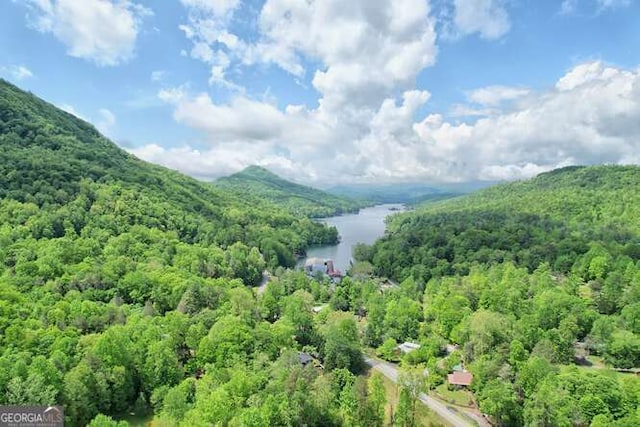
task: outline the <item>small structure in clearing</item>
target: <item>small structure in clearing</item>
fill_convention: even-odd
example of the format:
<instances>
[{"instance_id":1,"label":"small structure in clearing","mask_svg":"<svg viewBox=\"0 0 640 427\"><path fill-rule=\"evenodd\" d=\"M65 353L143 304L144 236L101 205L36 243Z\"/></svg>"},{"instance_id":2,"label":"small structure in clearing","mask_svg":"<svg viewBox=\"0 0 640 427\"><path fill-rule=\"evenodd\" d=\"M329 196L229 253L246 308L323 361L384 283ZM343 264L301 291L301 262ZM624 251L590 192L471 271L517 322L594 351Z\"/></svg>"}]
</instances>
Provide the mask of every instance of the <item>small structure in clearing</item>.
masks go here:
<instances>
[{"instance_id":1,"label":"small structure in clearing","mask_svg":"<svg viewBox=\"0 0 640 427\"><path fill-rule=\"evenodd\" d=\"M397 347L402 353L406 354L416 350L420 348L420 344L409 342L404 342Z\"/></svg>"},{"instance_id":2,"label":"small structure in clearing","mask_svg":"<svg viewBox=\"0 0 640 427\"><path fill-rule=\"evenodd\" d=\"M468 387L471 383L473 379L473 375L469 372L463 371L456 371L447 375L447 380L450 385L461 387Z\"/></svg>"}]
</instances>

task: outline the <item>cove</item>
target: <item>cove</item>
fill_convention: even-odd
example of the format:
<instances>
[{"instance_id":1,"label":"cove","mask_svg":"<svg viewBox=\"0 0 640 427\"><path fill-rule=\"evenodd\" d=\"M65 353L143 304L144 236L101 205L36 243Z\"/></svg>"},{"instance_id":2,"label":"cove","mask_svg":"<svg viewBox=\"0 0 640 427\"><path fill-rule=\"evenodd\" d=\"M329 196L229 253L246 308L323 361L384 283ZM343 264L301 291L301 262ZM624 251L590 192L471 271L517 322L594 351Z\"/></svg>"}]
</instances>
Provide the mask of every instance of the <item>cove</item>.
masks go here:
<instances>
[{"instance_id":1,"label":"cove","mask_svg":"<svg viewBox=\"0 0 640 427\"><path fill-rule=\"evenodd\" d=\"M306 257L297 262L299 267L303 266L307 258L315 257L333 260L335 267L344 273L348 270L352 257L352 249L357 243L371 244L384 235L385 227L385 217L405 210L404 205L398 204L384 204L362 209L356 214L349 214L319 219L318 221L337 228L341 240L337 245L317 246L308 248Z\"/></svg>"}]
</instances>

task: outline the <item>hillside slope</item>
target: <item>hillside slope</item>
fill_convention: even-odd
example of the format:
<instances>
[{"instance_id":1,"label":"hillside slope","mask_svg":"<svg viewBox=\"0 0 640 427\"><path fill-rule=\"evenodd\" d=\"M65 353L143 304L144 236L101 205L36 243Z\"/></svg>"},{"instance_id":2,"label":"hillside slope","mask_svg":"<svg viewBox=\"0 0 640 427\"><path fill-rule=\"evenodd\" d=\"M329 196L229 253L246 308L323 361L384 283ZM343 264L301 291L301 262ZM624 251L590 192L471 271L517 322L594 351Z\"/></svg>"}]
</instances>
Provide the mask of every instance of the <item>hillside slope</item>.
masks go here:
<instances>
[{"instance_id":1,"label":"hillside slope","mask_svg":"<svg viewBox=\"0 0 640 427\"><path fill-rule=\"evenodd\" d=\"M324 336L316 333L307 296L314 288L317 295L321 286L300 273L283 273L275 267L295 265L295 254L309 245L336 241L337 232L305 217L295 215L263 199L246 200L231 192L134 158L100 135L93 126L6 82L0 80L0 405L63 405L66 426L98 425L113 425L105 415L121 418L132 412L147 417L155 411L165 425L198 425L282 425L293 419L296 424L322 425L332 417L328 404L314 412L314 424L303 404L309 394L296 397L285 391L288 373L299 364L296 350L312 343L324 349ZM276 281L283 291L262 306L249 286L261 283L266 266L280 273ZM208 411L213 394L222 398L216 403L222 411ZM318 373L304 380L303 389L309 390ZM298 289L304 296L288 298Z\"/></svg>"},{"instance_id":2,"label":"hillside slope","mask_svg":"<svg viewBox=\"0 0 640 427\"><path fill-rule=\"evenodd\" d=\"M238 241L269 251L277 246L280 258L286 257L280 249L284 245L289 253L300 252L308 245L336 241L336 233L299 216L295 216L263 199L249 201L232 192L203 183L174 171L144 162L127 153L99 134L93 126L27 93L4 81L0 82L0 199L35 205L48 215L39 216L40 229L35 231L37 237L62 237L65 233L65 221L70 222L78 235L90 223L102 221L97 213L114 215L107 221L102 222L119 234L135 224L176 232L181 241L228 246Z\"/></svg>"},{"instance_id":3,"label":"hillside slope","mask_svg":"<svg viewBox=\"0 0 640 427\"><path fill-rule=\"evenodd\" d=\"M461 363L473 376L470 387L481 411L497 425L599 425L616 426L639 425L638 413L640 382L633 373L640 370L640 166L594 166L566 168L544 173L531 180L502 185L456 199L426 204L414 211L392 217L385 236L371 247L358 247L359 258L372 262L377 272L395 279L401 284L395 290L407 297L401 304L413 313L402 320L403 311L389 304L384 318L399 323L414 321L412 329L398 330L389 345L413 339L423 346L407 358L427 363L431 381L438 376L438 366L447 366L439 375L448 375L455 363ZM444 357L438 351L422 350L438 343L456 344L458 350ZM384 354L385 345L373 326L367 331L378 340L380 354ZM371 303L366 312L373 313L379 309ZM447 386L440 386L438 393L447 393Z\"/></svg>"},{"instance_id":4,"label":"hillside slope","mask_svg":"<svg viewBox=\"0 0 640 427\"><path fill-rule=\"evenodd\" d=\"M566 273L579 268L580 256L588 252L595 242L611 248L614 253L620 252L638 258L640 238L640 168L635 166L594 166L566 168L542 174L531 180L500 185L466 196L434 203L425 204L410 213L396 216L388 226L387 234L365 257L374 263L381 274L400 279L412 274L426 281L431 277L460 273L465 275L474 263L484 264L512 261L533 271L542 262L548 262L557 272Z\"/></svg>"},{"instance_id":5,"label":"hillside slope","mask_svg":"<svg viewBox=\"0 0 640 427\"><path fill-rule=\"evenodd\" d=\"M250 166L240 172L220 179L215 182L216 187L228 189L240 195L257 197L266 199L282 207L295 214L313 217L323 217L337 215L349 212L355 212L360 208L366 206L366 202L333 195L317 189L288 181L280 177L264 168L257 166Z\"/></svg>"}]
</instances>

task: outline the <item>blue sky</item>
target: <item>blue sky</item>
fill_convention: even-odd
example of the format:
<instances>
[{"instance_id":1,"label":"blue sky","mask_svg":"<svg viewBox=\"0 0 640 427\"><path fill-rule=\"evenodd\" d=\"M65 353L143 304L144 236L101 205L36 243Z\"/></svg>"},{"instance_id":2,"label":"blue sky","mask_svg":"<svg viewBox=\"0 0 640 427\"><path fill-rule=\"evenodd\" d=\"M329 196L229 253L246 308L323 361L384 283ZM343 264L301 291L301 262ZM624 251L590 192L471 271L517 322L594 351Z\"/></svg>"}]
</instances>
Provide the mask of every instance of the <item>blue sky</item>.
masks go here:
<instances>
[{"instance_id":1,"label":"blue sky","mask_svg":"<svg viewBox=\"0 0 640 427\"><path fill-rule=\"evenodd\" d=\"M240 170L249 164L261 164L289 178L322 186L340 182L386 182L409 181L442 182L524 178L549 169L570 164L640 163L640 0L354 0L350 1L258 0L13 0L0 3L0 76L89 121L125 149L142 158L208 180Z\"/></svg>"}]
</instances>

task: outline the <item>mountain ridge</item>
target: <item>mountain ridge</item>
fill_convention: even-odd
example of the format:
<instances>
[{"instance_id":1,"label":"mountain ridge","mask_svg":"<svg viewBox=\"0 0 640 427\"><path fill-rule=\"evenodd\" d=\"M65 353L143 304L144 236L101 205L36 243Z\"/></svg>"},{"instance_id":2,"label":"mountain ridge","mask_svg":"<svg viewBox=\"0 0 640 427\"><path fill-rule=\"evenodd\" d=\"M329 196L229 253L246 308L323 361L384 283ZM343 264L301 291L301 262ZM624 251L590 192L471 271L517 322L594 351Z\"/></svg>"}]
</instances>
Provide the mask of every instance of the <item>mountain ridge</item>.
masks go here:
<instances>
[{"instance_id":1,"label":"mountain ridge","mask_svg":"<svg viewBox=\"0 0 640 427\"><path fill-rule=\"evenodd\" d=\"M319 189L286 180L265 168L257 165L252 165L237 173L214 181L215 186L233 191L239 194L265 198L276 204L285 208L293 213L313 217L324 217L337 215L345 213L356 212L361 208L370 204L364 201L351 199L331 194Z\"/></svg>"}]
</instances>

